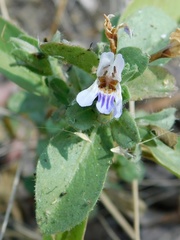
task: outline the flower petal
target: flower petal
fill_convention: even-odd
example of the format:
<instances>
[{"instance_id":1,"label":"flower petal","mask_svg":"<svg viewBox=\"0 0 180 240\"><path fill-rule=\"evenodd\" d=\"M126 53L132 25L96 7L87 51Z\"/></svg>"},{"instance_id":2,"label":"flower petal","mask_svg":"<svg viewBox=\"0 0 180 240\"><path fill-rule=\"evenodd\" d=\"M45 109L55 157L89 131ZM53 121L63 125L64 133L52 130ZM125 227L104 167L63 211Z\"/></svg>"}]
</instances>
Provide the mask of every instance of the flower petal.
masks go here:
<instances>
[{"instance_id":1,"label":"flower petal","mask_svg":"<svg viewBox=\"0 0 180 240\"><path fill-rule=\"evenodd\" d=\"M115 104L114 113L113 112L114 118L118 119L122 114L122 101L117 104Z\"/></svg>"},{"instance_id":2,"label":"flower petal","mask_svg":"<svg viewBox=\"0 0 180 240\"><path fill-rule=\"evenodd\" d=\"M117 56L115 58L113 65L113 70L115 66L116 70L115 77L115 79L119 81L121 81L121 74L124 68L125 64L124 60L121 54L117 54Z\"/></svg>"},{"instance_id":3,"label":"flower petal","mask_svg":"<svg viewBox=\"0 0 180 240\"><path fill-rule=\"evenodd\" d=\"M114 53L110 52L106 52L102 53L100 57L100 61L97 69L97 77L103 76L104 74L113 63L114 59Z\"/></svg>"},{"instance_id":4,"label":"flower petal","mask_svg":"<svg viewBox=\"0 0 180 240\"><path fill-rule=\"evenodd\" d=\"M122 114L122 107L123 109L122 99L121 88L120 84L118 84L116 92L115 101L114 111L113 112L114 118L119 118Z\"/></svg>"},{"instance_id":5,"label":"flower petal","mask_svg":"<svg viewBox=\"0 0 180 240\"><path fill-rule=\"evenodd\" d=\"M110 114L113 110L115 103L115 98L114 93L110 94L104 93L103 91L99 91L98 96L98 100L96 104L96 106L99 112L103 114Z\"/></svg>"},{"instance_id":6,"label":"flower petal","mask_svg":"<svg viewBox=\"0 0 180 240\"><path fill-rule=\"evenodd\" d=\"M78 104L82 107L84 107L92 105L92 104L94 100L97 96L99 90L98 89L97 79L90 87L82 91L77 95L76 100Z\"/></svg>"}]
</instances>

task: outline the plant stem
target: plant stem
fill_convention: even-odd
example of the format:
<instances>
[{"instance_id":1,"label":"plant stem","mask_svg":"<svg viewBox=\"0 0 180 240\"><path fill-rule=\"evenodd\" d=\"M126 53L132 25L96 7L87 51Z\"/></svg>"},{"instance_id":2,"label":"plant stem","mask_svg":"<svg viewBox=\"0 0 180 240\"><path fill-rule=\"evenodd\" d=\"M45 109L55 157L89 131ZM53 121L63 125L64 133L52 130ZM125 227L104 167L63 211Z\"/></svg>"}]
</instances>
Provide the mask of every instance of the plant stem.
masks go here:
<instances>
[{"instance_id":1,"label":"plant stem","mask_svg":"<svg viewBox=\"0 0 180 240\"><path fill-rule=\"evenodd\" d=\"M133 198L134 210L134 226L135 236L135 240L140 240L140 227L139 212L139 198L138 194L139 196L138 191L138 180L133 180L132 185Z\"/></svg>"},{"instance_id":2,"label":"plant stem","mask_svg":"<svg viewBox=\"0 0 180 240\"><path fill-rule=\"evenodd\" d=\"M132 183L132 188L133 200L134 216L134 224L135 238L133 239L137 240L140 240L140 225L139 208L139 201L138 184L138 180L134 179ZM135 103L134 101L130 101L129 104L129 109L132 116L135 117Z\"/></svg>"}]
</instances>

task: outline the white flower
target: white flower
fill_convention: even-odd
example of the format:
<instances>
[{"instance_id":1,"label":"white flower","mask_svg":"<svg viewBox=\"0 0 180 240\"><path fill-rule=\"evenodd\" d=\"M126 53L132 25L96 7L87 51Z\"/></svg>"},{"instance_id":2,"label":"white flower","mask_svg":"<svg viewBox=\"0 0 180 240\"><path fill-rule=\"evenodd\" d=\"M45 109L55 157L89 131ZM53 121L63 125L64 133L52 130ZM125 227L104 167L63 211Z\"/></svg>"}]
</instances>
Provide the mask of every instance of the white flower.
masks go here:
<instances>
[{"instance_id":1,"label":"white flower","mask_svg":"<svg viewBox=\"0 0 180 240\"><path fill-rule=\"evenodd\" d=\"M123 58L121 54L114 55L114 53L110 52L105 52L101 55L99 65L97 69L97 78L93 84L88 88L82 91L77 95L76 100L78 104L82 107L84 107L92 105L92 104L96 97L97 97L97 101L96 106L99 112L103 114L108 114L112 113L115 118L119 118L121 116L122 112L122 99L120 82L121 80L121 74L125 64Z\"/></svg>"}]
</instances>

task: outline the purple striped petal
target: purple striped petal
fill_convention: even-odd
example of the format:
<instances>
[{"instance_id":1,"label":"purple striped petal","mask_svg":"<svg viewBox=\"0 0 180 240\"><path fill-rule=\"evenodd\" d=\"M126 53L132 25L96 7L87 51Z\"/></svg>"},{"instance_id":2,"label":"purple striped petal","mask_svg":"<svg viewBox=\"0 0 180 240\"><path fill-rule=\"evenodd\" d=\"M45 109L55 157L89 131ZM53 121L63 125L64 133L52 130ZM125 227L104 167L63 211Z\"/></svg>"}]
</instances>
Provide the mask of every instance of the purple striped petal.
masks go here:
<instances>
[{"instance_id":1,"label":"purple striped petal","mask_svg":"<svg viewBox=\"0 0 180 240\"><path fill-rule=\"evenodd\" d=\"M96 106L99 112L103 114L110 114L112 112L115 105L115 99L114 94L108 94L101 91L98 94L98 100L96 104Z\"/></svg>"}]
</instances>

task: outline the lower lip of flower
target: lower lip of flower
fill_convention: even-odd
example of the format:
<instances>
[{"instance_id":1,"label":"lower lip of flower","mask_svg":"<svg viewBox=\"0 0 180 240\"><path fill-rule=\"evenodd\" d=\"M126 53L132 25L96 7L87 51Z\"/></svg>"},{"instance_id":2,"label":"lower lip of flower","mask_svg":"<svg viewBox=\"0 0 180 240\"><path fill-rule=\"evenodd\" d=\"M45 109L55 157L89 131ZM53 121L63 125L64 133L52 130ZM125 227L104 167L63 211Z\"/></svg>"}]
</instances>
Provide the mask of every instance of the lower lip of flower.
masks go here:
<instances>
[{"instance_id":1,"label":"lower lip of flower","mask_svg":"<svg viewBox=\"0 0 180 240\"><path fill-rule=\"evenodd\" d=\"M106 110L110 113L113 107L115 99L114 95L110 94L102 93L104 92L99 92L98 95L98 102L102 103L101 104L101 108L104 108L104 106Z\"/></svg>"}]
</instances>

